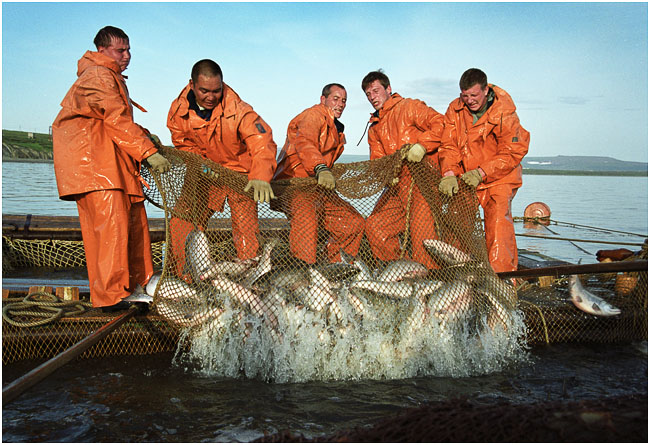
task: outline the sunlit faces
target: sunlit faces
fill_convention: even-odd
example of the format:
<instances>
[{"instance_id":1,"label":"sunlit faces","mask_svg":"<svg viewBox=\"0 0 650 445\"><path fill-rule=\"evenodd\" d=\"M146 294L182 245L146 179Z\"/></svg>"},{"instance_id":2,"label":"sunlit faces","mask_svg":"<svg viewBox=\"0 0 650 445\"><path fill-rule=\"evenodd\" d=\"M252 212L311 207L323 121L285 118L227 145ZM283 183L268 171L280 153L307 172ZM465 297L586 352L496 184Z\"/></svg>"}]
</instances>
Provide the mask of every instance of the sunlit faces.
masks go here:
<instances>
[{"instance_id":1,"label":"sunlit faces","mask_svg":"<svg viewBox=\"0 0 650 445\"><path fill-rule=\"evenodd\" d=\"M461 90L460 97L462 101L472 112L476 112L480 110L484 106L487 101L489 86L487 86L483 89L478 83L466 90Z\"/></svg>"},{"instance_id":2,"label":"sunlit faces","mask_svg":"<svg viewBox=\"0 0 650 445\"><path fill-rule=\"evenodd\" d=\"M330 87L330 92L327 97L321 96L320 103L326 106L332 110L336 118L340 118L346 106L347 96L346 90L335 86Z\"/></svg>"},{"instance_id":3,"label":"sunlit faces","mask_svg":"<svg viewBox=\"0 0 650 445\"><path fill-rule=\"evenodd\" d=\"M390 97L392 93L390 85L386 88L382 86L379 80L376 80L368 86L365 91L366 96L368 100L377 111L382 108L384 104Z\"/></svg>"},{"instance_id":4,"label":"sunlit faces","mask_svg":"<svg viewBox=\"0 0 650 445\"><path fill-rule=\"evenodd\" d=\"M190 87L193 91L198 105L206 109L211 110L215 108L221 101L223 94L223 87L222 78L219 76L207 76L199 73L196 83L190 80Z\"/></svg>"},{"instance_id":5,"label":"sunlit faces","mask_svg":"<svg viewBox=\"0 0 650 445\"><path fill-rule=\"evenodd\" d=\"M98 52L107 56L111 58L117 62L122 72L127 69L131 58L129 41L128 40L112 38L110 45L107 47L99 47Z\"/></svg>"}]
</instances>

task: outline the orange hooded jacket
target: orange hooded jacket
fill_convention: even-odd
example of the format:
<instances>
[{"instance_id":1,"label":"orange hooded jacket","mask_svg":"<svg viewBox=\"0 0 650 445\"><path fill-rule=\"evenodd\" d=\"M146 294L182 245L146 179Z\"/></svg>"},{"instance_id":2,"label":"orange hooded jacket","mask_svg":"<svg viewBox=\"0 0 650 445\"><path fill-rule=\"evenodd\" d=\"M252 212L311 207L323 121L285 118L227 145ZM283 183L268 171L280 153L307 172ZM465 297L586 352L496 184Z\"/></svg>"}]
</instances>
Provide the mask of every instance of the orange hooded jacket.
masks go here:
<instances>
[{"instance_id":1,"label":"orange hooded jacket","mask_svg":"<svg viewBox=\"0 0 650 445\"><path fill-rule=\"evenodd\" d=\"M370 148L370 160L376 159L392 154L400 149L406 143L412 144L419 143L427 150L427 156L432 156L437 162L436 152L440 144L440 139L443 128L443 116L420 100L415 99L403 98L398 93L393 93L389 99L384 103L383 107L372 115L370 119L371 125L368 134L368 141Z\"/></svg>"},{"instance_id":2,"label":"orange hooded jacket","mask_svg":"<svg viewBox=\"0 0 650 445\"><path fill-rule=\"evenodd\" d=\"M287 131L287 138L284 146L278 157L278 165L274 179L283 179L295 177L309 177L315 175L314 168L320 164L324 164L330 169L343 152L345 141L344 133L339 133L335 124L334 115L331 109L322 104L317 104L303 111L290 122Z\"/></svg>"},{"instance_id":3,"label":"orange hooded jacket","mask_svg":"<svg viewBox=\"0 0 650 445\"><path fill-rule=\"evenodd\" d=\"M234 171L247 174L250 181L254 179L270 182L275 171L277 146L273 140L272 130L250 105L240 99L236 92L224 83L222 100L212 112L210 120L206 121L189 108L189 102L187 98L190 88L189 83L172 103L168 114L167 125L171 133L172 141L176 148L196 153Z\"/></svg>"},{"instance_id":4,"label":"orange hooded jacket","mask_svg":"<svg viewBox=\"0 0 650 445\"><path fill-rule=\"evenodd\" d=\"M132 104L144 110L130 100L124 77L120 72L119 65L113 59L97 52L87 51L78 62L77 79L61 102L62 109L52 124L54 165L59 195L62 200L75 200L77 195L98 190L119 189L130 195L143 197L142 186L139 180L139 162L158 151L149 139L145 130L134 122Z\"/></svg>"},{"instance_id":5,"label":"orange hooded jacket","mask_svg":"<svg viewBox=\"0 0 650 445\"><path fill-rule=\"evenodd\" d=\"M480 167L487 176L478 186L477 191L502 184L511 184L513 189L522 186L522 175L521 160L528 152L530 133L521 126L514 103L506 91L490 83L489 86L495 94L494 102L475 124L471 123L474 117L459 97L451 102L445 115L445 125L439 152L441 171L444 173L451 170L457 177L463 173Z\"/></svg>"}]
</instances>

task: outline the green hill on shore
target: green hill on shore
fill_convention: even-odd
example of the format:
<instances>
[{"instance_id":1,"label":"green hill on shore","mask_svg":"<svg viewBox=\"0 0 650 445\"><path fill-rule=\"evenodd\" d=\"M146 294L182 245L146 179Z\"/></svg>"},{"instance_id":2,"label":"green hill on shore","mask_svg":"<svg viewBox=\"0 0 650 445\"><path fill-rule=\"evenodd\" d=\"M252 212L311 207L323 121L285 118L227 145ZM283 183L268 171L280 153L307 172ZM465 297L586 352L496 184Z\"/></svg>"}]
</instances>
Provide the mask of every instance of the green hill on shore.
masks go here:
<instances>
[{"instance_id":1,"label":"green hill on shore","mask_svg":"<svg viewBox=\"0 0 650 445\"><path fill-rule=\"evenodd\" d=\"M2 129L2 160L52 160L52 143L49 134L18 131L6 130Z\"/></svg>"}]
</instances>

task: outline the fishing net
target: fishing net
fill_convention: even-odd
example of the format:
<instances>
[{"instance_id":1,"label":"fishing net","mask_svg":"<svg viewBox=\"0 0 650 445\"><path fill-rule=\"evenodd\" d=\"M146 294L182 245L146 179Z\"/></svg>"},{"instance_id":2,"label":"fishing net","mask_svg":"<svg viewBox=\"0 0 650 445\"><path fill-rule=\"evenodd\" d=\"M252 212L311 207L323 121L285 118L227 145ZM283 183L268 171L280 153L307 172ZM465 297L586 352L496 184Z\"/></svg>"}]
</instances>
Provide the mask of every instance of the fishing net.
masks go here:
<instances>
[{"instance_id":1,"label":"fishing net","mask_svg":"<svg viewBox=\"0 0 650 445\"><path fill-rule=\"evenodd\" d=\"M622 313L606 317L587 314L570 303L568 276L534 277L522 283L499 279L488 265L483 227L475 193L461 182L459 193L452 198L438 195L439 169L426 161L413 164L402 159L401 152L378 160L334 165L336 191L324 191L311 177L272 182L275 198L271 204L253 205L253 190L244 193L248 178L190 153L163 148L164 155L173 163L171 171L158 176L143 168L147 199L164 210L165 241L152 243L154 266L161 270L146 288L155 298L151 311L133 318L85 353L83 357L176 351L176 360L213 375L257 377L275 381L303 381L314 379L400 378L418 375L473 375L497 371L523 358L526 345L576 341L609 342L647 339L647 271L581 275L581 286L620 309ZM32 358L51 358L115 317L87 307L81 314L30 315L9 305L23 302L25 293L3 291L3 363ZM20 230L6 230L3 223L3 279L11 276L39 278L85 267L82 241L47 239L20 239ZM54 293L61 301L88 301L88 295L72 287L58 287ZM28 327L22 325L50 317L52 321ZM647 259L647 249L635 259Z\"/></svg>"},{"instance_id":2,"label":"fishing net","mask_svg":"<svg viewBox=\"0 0 650 445\"><path fill-rule=\"evenodd\" d=\"M521 350L525 329L513 286L499 279L489 266L476 195L465 184L454 198L441 197L435 186L441 178L438 166L428 162L412 163L403 160L402 151L378 160L335 165L336 191L321 189L313 178L296 178L272 183L276 198L269 204L254 205L252 190L244 194L248 178L187 151L169 150L163 154L172 162L172 172L144 178L152 187L146 191L148 199L165 210L168 232L163 275L150 286L156 311L184 331L178 357L199 363L204 371L227 375L244 374L281 381L333 378L403 377L420 373L465 374L502 366Z\"/></svg>"}]
</instances>

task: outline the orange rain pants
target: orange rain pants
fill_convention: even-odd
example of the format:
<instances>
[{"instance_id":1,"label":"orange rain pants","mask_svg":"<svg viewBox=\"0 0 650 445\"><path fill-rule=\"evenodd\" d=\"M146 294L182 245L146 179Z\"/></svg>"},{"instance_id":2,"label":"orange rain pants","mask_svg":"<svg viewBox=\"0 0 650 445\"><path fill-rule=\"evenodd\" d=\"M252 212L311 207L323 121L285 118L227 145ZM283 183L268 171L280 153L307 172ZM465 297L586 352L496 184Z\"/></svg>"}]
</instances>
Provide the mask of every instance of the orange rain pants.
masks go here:
<instances>
[{"instance_id":1,"label":"orange rain pants","mask_svg":"<svg viewBox=\"0 0 650 445\"><path fill-rule=\"evenodd\" d=\"M406 212L411 182L411 177L407 167L403 166L398 185L386 189L377 202L372 212L366 220L366 234L374 256L384 261L396 260L400 258L401 252L399 234L406 230ZM424 239L437 239L433 216L426 201L419 191L418 186L414 185L411 193L410 216L409 225L412 250L412 259L424 265L429 269L439 268L423 246Z\"/></svg>"},{"instance_id":2,"label":"orange rain pants","mask_svg":"<svg viewBox=\"0 0 650 445\"><path fill-rule=\"evenodd\" d=\"M512 200L517 192L518 188L513 188L510 183L491 187L477 191L478 200L484 211L484 228L489 261L495 273L517 270L518 256L511 206Z\"/></svg>"},{"instance_id":3,"label":"orange rain pants","mask_svg":"<svg viewBox=\"0 0 650 445\"><path fill-rule=\"evenodd\" d=\"M244 260L256 257L258 253L259 243L258 239L259 229L257 206L254 200L243 194L226 187L221 188L211 187L207 194L208 204L199 210L202 214L193 216L199 221L197 229L206 231L209 218L216 212L222 212L227 198L230 209L233 240L238 258ZM187 236L196 226L188 220L176 217L172 217L170 221L170 246L168 251L174 258L177 276L183 276L185 265L185 243ZM175 209L181 213L188 211L192 194L182 194ZM194 210L201 207L194 205Z\"/></svg>"},{"instance_id":4,"label":"orange rain pants","mask_svg":"<svg viewBox=\"0 0 650 445\"><path fill-rule=\"evenodd\" d=\"M144 205L143 198L127 195L121 190L112 189L95 191L80 195L76 201L78 209L88 273L91 300L93 307L111 306L118 303L132 292L137 284L146 285L153 274L153 267L148 223Z\"/></svg>"},{"instance_id":5,"label":"orange rain pants","mask_svg":"<svg viewBox=\"0 0 650 445\"><path fill-rule=\"evenodd\" d=\"M327 245L327 255L330 262L341 262L340 249L351 255L356 256L362 240L364 231L364 219L354 207L332 192L314 191L310 192L296 191L290 199L290 250L292 255L310 264L315 264L317 257L318 225L320 219L322 219L324 229L331 235Z\"/></svg>"}]
</instances>

